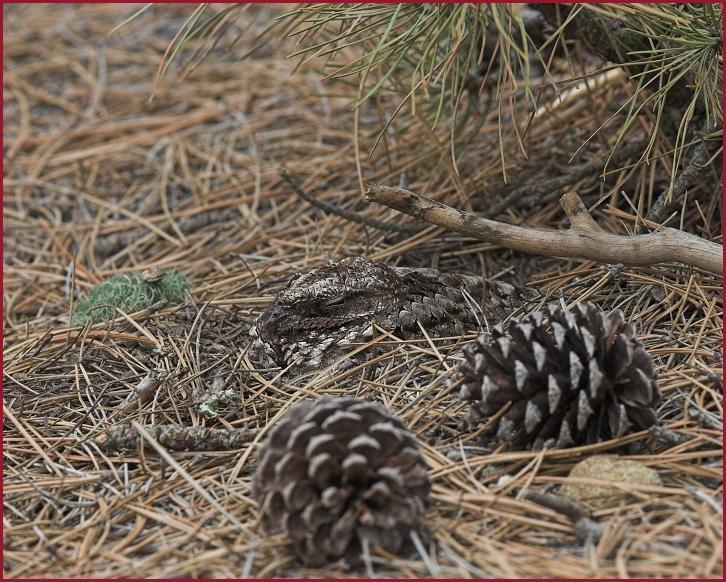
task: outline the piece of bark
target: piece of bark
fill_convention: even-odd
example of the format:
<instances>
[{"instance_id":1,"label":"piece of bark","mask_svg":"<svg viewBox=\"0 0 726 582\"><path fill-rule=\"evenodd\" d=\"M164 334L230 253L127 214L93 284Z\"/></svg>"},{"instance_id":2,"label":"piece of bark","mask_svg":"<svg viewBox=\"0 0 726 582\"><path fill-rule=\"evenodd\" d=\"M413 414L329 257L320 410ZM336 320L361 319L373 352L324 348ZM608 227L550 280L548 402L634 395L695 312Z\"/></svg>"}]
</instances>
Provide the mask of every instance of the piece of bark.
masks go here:
<instances>
[{"instance_id":1,"label":"piece of bark","mask_svg":"<svg viewBox=\"0 0 726 582\"><path fill-rule=\"evenodd\" d=\"M258 433L258 429L218 429L196 426L168 425L150 425L144 427L147 432L163 446L168 449L178 451L220 451L238 449L249 443ZM109 451L117 451L135 449L139 444L141 437L135 427L131 424L121 424L107 429L95 438L96 444L103 449Z\"/></svg>"}]
</instances>

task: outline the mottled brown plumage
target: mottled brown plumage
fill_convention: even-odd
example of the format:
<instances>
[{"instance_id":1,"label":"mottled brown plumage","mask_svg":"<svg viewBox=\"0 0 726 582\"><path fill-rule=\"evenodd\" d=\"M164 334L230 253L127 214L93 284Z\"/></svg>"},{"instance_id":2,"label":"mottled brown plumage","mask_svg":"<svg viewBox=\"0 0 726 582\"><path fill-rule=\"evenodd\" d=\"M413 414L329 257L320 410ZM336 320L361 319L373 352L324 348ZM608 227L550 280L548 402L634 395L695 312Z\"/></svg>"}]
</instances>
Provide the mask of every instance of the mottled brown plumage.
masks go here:
<instances>
[{"instance_id":1,"label":"mottled brown plumage","mask_svg":"<svg viewBox=\"0 0 726 582\"><path fill-rule=\"evenodd\" d=\"M522 294L513 285L497 282L486 282L480 277L444 273L433 269L393 267L361 257L352 257L314 270L306 274L293 276L271 306L260 315L251 331L254 338L253 351L257 359L273 365L312 368L328 364L341 355L370 340L373 334L372 322L404 339L423 336L418 323L430 334L441 337L477 330L502 319L523 302ZM362 353L354 362L366 357Z\"/></svg>"}]
</instances>

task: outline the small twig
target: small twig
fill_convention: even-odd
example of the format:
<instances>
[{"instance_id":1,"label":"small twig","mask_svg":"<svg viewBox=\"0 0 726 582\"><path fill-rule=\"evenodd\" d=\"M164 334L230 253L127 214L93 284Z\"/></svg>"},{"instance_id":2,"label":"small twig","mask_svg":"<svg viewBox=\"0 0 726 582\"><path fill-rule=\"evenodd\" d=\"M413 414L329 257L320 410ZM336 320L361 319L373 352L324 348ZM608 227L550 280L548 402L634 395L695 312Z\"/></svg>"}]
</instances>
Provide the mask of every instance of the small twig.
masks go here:
<instances>
[{"instance_id":1,"label":"small twig","mask_svg":"<svg viewBox=\"0 0 726 582\"><path fill-rule=\"evenodd\" d=\"M352 212L337 207L324 201L319 200L304 190L290 174L287 170L283 168L279 171L281 176L298 196L312 205L328 213L336 215L348 220L369 226L382 231L395 232L401 232L407 234L416 234L429 226L425 224L413 225L400 225L387 223Z\"/></svg>"},{"instance_id":2,"label":"small twig","mask_svg":"<svg viewBox=\"0 0 726 582\"><path fill-rule=\"evenodd\" d=\"M721 430L723 425L716 416L703 409L697 407L693 405L688 407L689 416L697 421L704 427L712 429Z\"/></svg>"},{"instance_id":3,"label":"small twig","mask_svg":"<svg viewBox=\"0 0 726 582\"><path fill-rule=\"evenodd\" d=\"M587 516L588 512L580 503L568 498L550 493L543 493L535 491L527 491L523 497L528 500L548 508L563 515L574 522L582 518Z\"/></svg>"},{"instance_id":4,"label":"small twig","mask_svg":"<svg viewBox=\"0 0 726 582\"><path fill-rule=\"evenodd\" d=\"M683 195L695 184L704 177L707 162L711 154L706 147L706 142L703 138L694 148L690 159L685 169L675 179L671 185L661 192L646 214L646 219L661 224L665 218L676 206L678 198ZM718 128L715 124L705 124L701 134L711 133Z\"/></svg>"},{"instance_id":5,"label":"small twig","mask_svg":"<svg viewBox=\"0 0 726 582\"><path fill-rule=\"evenodd\" d=\"M576 193L570 192L564 195L560 201L563 208L570 222L572 230L587 232L605 233L605 231L600 228L591 216L584 204Z\"/></svg>"},{"instance_id":6,"label":"small twig","mask_svg":"<svg viewBox=\"0 0 726 582\"><path fill-rule=\"evenodd\" d=\"M570 230L564 231L542 230L511 225L479 217L403 189L379 185L369 185L366 190L366 200L380 203L420 219L486 242L494 243L514 250L549 256L580 258L606 263L620 263L633 266L649 265L670 262L679 262L721 275L723 271L722 256L722 246L705 240L697 236L666 227L650 234L631 236L615 235L593 227L594 223L576 192L566 193L559 201L572 222Z\"/></svg>"},{"instance_id":7,"label":"small twig","mask_svg":"<svg viewBox=\"0 0 726 582\"><path fill-rule=\"evenodd\" d=\"M588 176L598 176L610 164L617 164L641 152L647 140L639 140L628 144L619 149L612 157L601 159L572 167L566 174L542 181L531 182L515 188L502 199L484 211L483 215L488 218L493 218L502 212L513 207L517 201L523 198L537 200L548 198L550 194L556 194L571 185Z\"/></svg>"},{"instance_id":8,"label":"small twig","mask_svg":"<svg viewBox=\"0 0 726 582\"><path fill-rule=\"evenodd\" d=\"M559 495L529 491L523 496L528 500L548 508L567 517L572 522L574 532L579 542L584 544L588 541L595 543L598 541L604 532L604 528L589 517L586 510L582 505L575 501Z\"/></svg>"},{"instance_id":9,"label":"small twig","mask_svg":"<svg viewBox=\"0 0 726 582\"><path fill-rule=\"evenodd\" d=\"M255 438L258 432L256 429L215 429L197 426L165 425L149 425L144 427L146 431L163 446L171 450L182 451L221 451L241 448ZM137 448L141 436L133 424L121 424L107 429L95 438L95 443L100 447L109 451L117 451Z\"/></svg>"},{"instance_id":10,"label":"small twig","mask_svg":"<svg viewBox=\"0 0 726 582\"><path fill-rule=\"evenodd\" d=\"M657 442L672 446L680 445L693 439L692 436L681 434L657 425L653 425L649 430L649 432L655 440Z\"/></svg>"}]
</instances>

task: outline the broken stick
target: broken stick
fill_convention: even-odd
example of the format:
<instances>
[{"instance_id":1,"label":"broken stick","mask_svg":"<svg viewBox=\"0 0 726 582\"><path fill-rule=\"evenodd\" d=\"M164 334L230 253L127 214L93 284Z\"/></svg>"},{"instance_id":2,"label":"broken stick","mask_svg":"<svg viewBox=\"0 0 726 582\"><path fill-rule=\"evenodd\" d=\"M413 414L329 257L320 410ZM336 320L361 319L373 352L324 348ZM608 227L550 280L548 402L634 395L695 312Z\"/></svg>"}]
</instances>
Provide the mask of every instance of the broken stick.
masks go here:
<instances>
[{"instance_id":1,"label":"broken stick","mask_svg":"<svg viewBox=\"0 0 726 582\"><path fill-rule=\"evenodd\" d=\"M164 425L149 425L144 427L147 432L162 445L169 450L182 451L223 451L241 448L253 440L259 432L257 429L216 429L198 426ZM110 427L95 438L96 444L107 451L117 451L136 448L141 440L141 436L133 424L126 423Z\"/></svg>"},{"instance_id":2,"label":"broken stick","mask_svg":"<svg viewBox=\"0 0 726 582\"><path fill-rule=\"evenodd\" d=\"M571 499L559 495L529 491L525 495L526 499L555 511L567 517L572 522L574 534L580 543L584 544L590 541L596 544L604 533L604 528L599 524L590 518L586 509L579 503Z\"/></svg>"},{"instance_id":3,"label":"broken stick","mask_svg":"<svg viewBox=\"0 0 726 582\"><path fill-rule=\"evenodd\" d=\"M633 236L617 235L604 231L597 225L576 192L569 192L561 197L560 202L571 223L571 228L565 231L547 230L516 226L487 219L456 209L404 189L378 185L369 185L366 190L366 199L384 205L422 220L471 237L515 250L550 256L589 259L604 263L620 263L633 266L673 262L680 262L690 266L721 275L723 270L721 245L707 241L700 237L671 228L663 228L653 233Z\"/></svg>"}]
</instances>

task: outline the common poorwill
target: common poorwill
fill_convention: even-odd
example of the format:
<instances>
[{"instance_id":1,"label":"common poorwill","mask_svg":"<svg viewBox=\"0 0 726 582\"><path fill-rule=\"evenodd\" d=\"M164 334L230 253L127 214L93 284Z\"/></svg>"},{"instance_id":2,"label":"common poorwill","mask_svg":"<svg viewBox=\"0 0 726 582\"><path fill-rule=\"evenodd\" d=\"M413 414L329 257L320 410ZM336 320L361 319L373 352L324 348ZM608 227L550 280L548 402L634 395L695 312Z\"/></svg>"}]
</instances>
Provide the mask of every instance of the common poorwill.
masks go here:
<instances>
[{"instance_id":1,"label":"common poorwill","mask_svg":"<svg viewBox=\"0 0 726 582\"><path fill-rule=\"evenodd\" d=\"M424 337L419 324L433 337L457 336L501 321L530 297L532 291L501 282L486 282L480 277L446 273L433 269L393 267L361 257L350 257L304 274L295 274L279 293L271 306L260 314L250 332L253 337L253 358L266 365L289 366L299 369L309 369L328 365L340 356L369 341L373 336L373 323L403 339ZM367 355L363 351L352 358L354 363L363 360Z\"/></svg>"}]
</instances>

